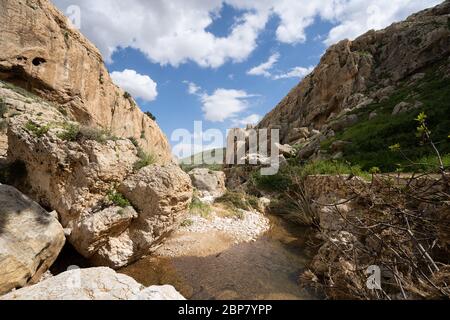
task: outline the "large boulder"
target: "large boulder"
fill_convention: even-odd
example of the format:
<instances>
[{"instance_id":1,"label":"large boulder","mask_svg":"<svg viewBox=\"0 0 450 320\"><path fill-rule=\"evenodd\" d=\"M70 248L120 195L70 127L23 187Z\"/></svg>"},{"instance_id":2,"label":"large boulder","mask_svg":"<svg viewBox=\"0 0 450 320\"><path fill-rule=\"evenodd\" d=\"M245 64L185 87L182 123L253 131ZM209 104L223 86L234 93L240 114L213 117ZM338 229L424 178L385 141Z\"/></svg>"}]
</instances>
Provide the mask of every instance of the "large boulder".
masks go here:
<instances>
[{"instance_id":1,"label":"large boulder","mask_svg":"<svg viewBox=\"0 0 450 320\"><path fill-rule=\"evenodd\" d=\"M170 162L172 158L169 143L155 121L143 113L131 96L113 83L99 50L76 29L60 11L59 12L49 0L31 0L27 1L4 0L0 2L0 32L1 36L0 47L0 80L6 80L37 94L45 100L60 105L63 110L75 120L85 125L103 127L119 137L134 137L145 151L154 153L161 163Z\"/></svg>"},{"instance_id":2,"label":"large boulder","mask_svg":"<svg viewBox=\"0 0 450 320\"><path fill-rule=\"evenodd\" d=\"M184 300L186 299L171 286L154 286L147 288L140 284L130 277L122 274L117 273L112 269L101 267L102 268L75 269L65 272L57 276L50 278L35 285L14 291L0 298L0 300Z\"/></svg>"},{"instance_id":3,"label":"large boulder","mask_svg":"<svg viewBox=\"0 0 450 320\"><path fill-rule=\"evenodd\" d=\"M188 173L190 177L193 185L199 192L201 197L211 197L215 198L220 197L226 192L225 182L226 178L225 173L221 171L213 171L206 168L197 168Z\"/></svg>"},{"instance_id":4,"label":"large boulder","mask_svg":"<svg viewBox=\"0 0 450 320\"><path fill-rule=\"evenodd\" d=\"M72 129L80 125L59 117L51 107L46 110L41 110L39 118L29 114L18 115L10 120L8 135L9 141L8 160L12 163L20 162L24 164L26 173L22 184L35 200L58 212L61 223L66 230L69 241L78 252L95 264L118 268L138 259L160 241L166 233L176 226L178 215L186 209L190 200L191 190L189 177L178 167L172 164L166 166L154 165L149 174L154 183L147 188L137 189L124 195L117 190L120 185L123 191L136 176L141 185L139 172L135 175L138 163L144 158L138 156L138 149L130 140L117 138L103 133L97 129L81 127L80 131L76 136L70 137ZM156 193L155 198L148 192L153 188ZM68 142L63 136L69 136Z\"/></svg>"},{"instance_id":5,"label":"large boulder","mask_svg":"<svg viewBox=\"0 0 450 320\"><path fill-rule=\"evenodd\" d=\"M30 199L11 186L4 185L0 185L0 295L13 289L37 282L53 263L56 259L65 242L64 230L56 218Z\"/></svg>"}]
</instances>

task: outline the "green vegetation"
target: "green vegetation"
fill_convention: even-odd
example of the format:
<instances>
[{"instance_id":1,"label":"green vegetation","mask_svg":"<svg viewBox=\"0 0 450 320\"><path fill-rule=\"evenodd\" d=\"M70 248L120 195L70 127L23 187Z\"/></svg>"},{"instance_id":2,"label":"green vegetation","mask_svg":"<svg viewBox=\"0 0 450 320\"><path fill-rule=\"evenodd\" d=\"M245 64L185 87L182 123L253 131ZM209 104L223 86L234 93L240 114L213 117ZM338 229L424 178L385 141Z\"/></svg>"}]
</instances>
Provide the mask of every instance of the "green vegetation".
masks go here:
<instances>
[{"instance_id":1,"label":"green vegetation","mask_svg":"<svg viewBox=\"0 0 450 320\"><path fill-rule=\"evenodd\" d=\"M198 197L194 195L190 205L190 213L196 215L198 215L206 219L207 218L209 217L212 211L212 210L211 206L205 203L201 202L199 198Z\"/></svg>"},{"instance_id":2,"label":"green vegetation","mask_svg":"<svg viewBox=\"0 0 450 320\"><path fill-rule=\"evenodd\" d=\"M191 219L188 219L184 220L181 224L182 227L189 227L193 225L194 223Z\"/></svg>"},{"instance_id":3,"label":"green vegetation","mask_svg":"<svg viewBox=\"0 0 450 320\"><path fill-rule=\"evenodd\" d=\"M151 112L147 111L148 112L144 112L144 114L154 121L156 121L156 118Z\"/></svg>"},{"instance_id":4,"label":"green vegetation","mask_svg":"<svg viewBox=\"0 0 450 320\"><path fill-rule=\"evenodd\" d=\"M84 126L80 126L76 124L70 123L66 123L63 125L64 131L57 135L59 138L65 141L82 141L89 140L96 141L103 144L111 140L117 140L118 138L112 135L109 131L99 128L90 127Z\"/></svg>"},{"instance_id":5,"label":"green vegetation","mask_svg":"<svg viewBox=\"0 0 450 320\"><path fill-rule=\"evenodd\" d=\"M333 141L340 140L353 142L344 148L344 159L350 163L357 164L364 170L369 170L374 167L378 167L383 172L394 172L400 167L404 167L406 172L411 169L406 167L409 163L408 159L417 162L432 155L433 151L431 147L417 139L414 134L417 125L415 119L420 112L425 112L428 116L427 122L431 132L431 137L444 155L450 154L450 141L448 137L450 125L450 81L438 73L439 64L428 70L425 77L413 85L404 84L388 99L382 102L372 104L362 109L354 111L363 120L342 132L338 132L334 138L322 143L322 149L328 149ZM393 116L392 112L395 106L402 101L413 104L417 101L423 102L423 106L418 109ZM403 154L389 150L389 146L397 144L401 143ZM369 120L369 114L376 110L378 116Z\"/></svg>"},{"instance_id":6,"label":"green vegetation","mask_svg":"<svg viewBox=\"0 0 450 320\"><path fill-rule=\"evenodd\" d=\"M128 140L130 140L135 147L137 148L139 147L139 143L136 138L132 137L129 137Z\"/></svg>"},{"instance_id":7,"label":"green vegetation","mask_svg":"<svg viewBox=\"0 0 450 320\"><path fill-rule=\"evenodd\" d=\"M130 99L128 100L132 99L132 97L130 93L128 92L124 92L123 97L126 99Z\"/></svg>"},{"instance_id":8,"label":"green vegetation","mask_svg":"<svg viewBox=\"0 0 450 320\"><path fill-rule=\"evenodd\" d=\"M259 203L258 198L253 196L242 193L237 192L227 191L224 195L216 200L217 203L221 203L225 205L230 209L235 209L235 211L238 209L246 210L259 209Z\"/></svg>"},{"instance_id":9,"label":"green vegetation","mask_svg":"<svg viewBox=\"0 0 450 320\"><path fill-rule=\"evenodd\" d=\"M122 194L113 189L109 191L107 195L107 199L115 205L120 207L123 208L131 206L131 204L129 200L125 198Z\"/></svg>"},{"instance_id":10,"label":"green vegetation","mask_svg":"<svg viewBox=\"0 0 450 320\"><path fill-rule=\"evenodd\" d=\"M137 148L138 150L137 157L138 155L139 159L134 165L134 170L137 171L143 168L156 163L157 159L157 157L152 153L146 153L142 148L138 146Z\"/></svg>"},{"instance_id":11,"label":"green vegetation","mask_svg":"<svg viewBox=\"0 0 450 320\"><path fill-rule=\"evenodd\" d=\"M25 124L25 129L32 134L37 137L41 137L45 135L50 129L50 125L41 126L30 120Z\"/></svg>"},{"instance_id":12,"label":"green vegetation","mask_svg":"<svg viewBox=\"0 0 450 320\"><path fill-rule=\"evenodd\" d=\"M62 133L58 134L58 138L59 138L65 141L76 141L80 130L78 125L72 124L64 124L64 130Z\"/></svg>"}]
</instances>

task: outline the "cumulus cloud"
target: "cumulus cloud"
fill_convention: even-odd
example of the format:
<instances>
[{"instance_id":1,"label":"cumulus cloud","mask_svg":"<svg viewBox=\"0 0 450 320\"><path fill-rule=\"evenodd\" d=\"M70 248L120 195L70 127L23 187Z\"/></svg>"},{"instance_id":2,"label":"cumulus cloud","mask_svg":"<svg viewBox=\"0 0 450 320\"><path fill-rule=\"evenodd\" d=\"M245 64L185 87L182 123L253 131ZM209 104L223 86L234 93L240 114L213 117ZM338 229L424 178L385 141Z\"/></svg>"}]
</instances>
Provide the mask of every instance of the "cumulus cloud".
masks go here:
<instances>
[{"instance_id":1,"label":"cumulus cloud","mask_svg":"<svg viewBox=\"0 0 450 320\"><path fill-rule=\"evenodd\" d=\"M227 89L219 88L214 91L212 95L204 94L201 96L202 108L205 119L214 122L222 122L235 116L248 108L248 98L254 97L241 90Z\"/></svg>"},{"instance_id":2,"label":"cumulus cloud","mask_svg":"<svg viewBox=\"0 0 450 320\"><path fill-rule=\"evenodd\" d=\"M307 68L301 67L296 67L292 69L288 72L283 74L275 75L273 77L274 80L284 79L291 78L299 78L301 79L305 77L315 69L313 68L315 67L311 66Z\"/></svg>"},{"instance_id":3,"label":"cumulus cloud","mask_svg":"<svg viewBox=\"0 0 450 320\"><path fill-rule=\"evenodd\" d=\"M259 115L257 114L253 114L251 115L250 115L241 119L233 119L232 122L232 126L236 127L240 127L250 125L255 125L259 123L259 121L263 118Z\"/></svg>"},{"instance_id":4,"label":"cumulus cloud","mask_svg":"<svg viewBox=\"0 0 450 320\"><path fill-rule=\"evenodd\" d=\"M209 94L203 90L193 82L184 81L188 86L188 93L197 96L202 104L202 110L204 114L204 118L209 121L216 122L222 122L229 119L233 119L233 121L237 118L239 114L247 109L249 105L249 99L258 96L250 94L243 90L228 89L220 88L216 89L212 94Z\"/></svg>"},{"instance_id":5,"label":"cumulus cloud","mask_svg":"<svg viewBox=\"0 0 450 320\"><path fill-rule=\"evenodd\" d=\"M323 0L319 1L303 0L212 0L208 1L188 0L130 0L126 1L116 0L52 0L63 11L71 5L78 5L81 9L81 20L82 30L99 48L107 60L111 61L112 54L119 48L131 47L140 50L153 62L163 65L169 64L176 66L189 61L193 61L203 67L217 68L228 61L239 62L245 61L256 48L259 35L265 28L270 16L277 16L276 39L280 42L290 44L304 42L307 38L306 29L318 20L327 21L335 25L325 39L325 44L331 44L344 38L352 38L370 29L379 29L404 18L412 13L437 4L443 0ZM207 30L220 15L224 2L236 9L236 21L226 36L219 37Z\"/></svg>"},{"instance_id":6,"label":"cumulus cloud","mask_svg":"<svg viewBox=\"0 0 450 320\"><path fill-rule=\"evenodd\" d=\"M266 77L270 77L271 73L269 72L278 61L280 57L280 56L277 52L269 57L268 61L265 62L253 68L248 71L247 72L248 75L261 75Z\"/></svg>"},{"instance_id":7,"label":"cumulus cloud","mask_svg":"<svg viewBox=\"0 0 450 320\"><path fill-rule=\"evenodd\" d=\"M157 84L150 77L146 75L142 75L133 70L126 69L121 72L116 71L111 73L112 80L116 84L136 98L140 98L146 101L151 101L155 100L158 94L157 91Z\"/></svg>"}]
</instances>

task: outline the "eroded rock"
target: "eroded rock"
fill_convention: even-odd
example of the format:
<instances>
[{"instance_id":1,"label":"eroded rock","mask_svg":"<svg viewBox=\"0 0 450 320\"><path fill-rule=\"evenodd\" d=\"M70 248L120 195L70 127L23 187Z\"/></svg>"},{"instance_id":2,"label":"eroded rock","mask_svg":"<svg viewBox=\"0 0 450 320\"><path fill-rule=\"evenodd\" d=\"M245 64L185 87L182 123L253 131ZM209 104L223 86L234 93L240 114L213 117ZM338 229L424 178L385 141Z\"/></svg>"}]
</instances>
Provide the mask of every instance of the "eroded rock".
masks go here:
<instances>
[{"instance_id":1,"label":"eroded rock","mask_svg":"<svg viewBox=\"0 0 450 320\"><path fill-rule=\"evenodd\" d=\"M14 188L10 186L0 184L0 294L5 293L15 288L19 288L29 284L37 283L41 277L55 261L65 242L65 238L62 226L54 217L37 204Z\"/></svg>"}]
</instances>

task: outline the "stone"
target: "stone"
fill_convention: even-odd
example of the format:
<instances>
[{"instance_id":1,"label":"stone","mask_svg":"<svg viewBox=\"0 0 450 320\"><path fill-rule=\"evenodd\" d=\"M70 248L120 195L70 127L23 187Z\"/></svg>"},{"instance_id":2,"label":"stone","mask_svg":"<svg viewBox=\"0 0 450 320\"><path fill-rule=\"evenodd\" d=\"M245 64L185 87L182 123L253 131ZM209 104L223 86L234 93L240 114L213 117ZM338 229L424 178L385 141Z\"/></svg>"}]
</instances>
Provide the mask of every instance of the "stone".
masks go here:
<instances>
[{"instance_id":1,"label":"stone","mask_svg":"<svg viewBox=\"0 0 450 320\"><path fill-rule=\"evenodd\" d=\"M392 114L393 116L398 115L402 113L404 113L412 109L412 104L405 102L401 102L395 106L393 111Z\"/></svg>"},{"instance_id":2,"label":"stone","mask_svg":"<svg viewBox=\"0 0 450 320\"><path fill-rule=\"evenodd\" d=\"M371 120L377 117L378 115L379 114L375 111L374 111L370 113L369 116L369 120Z\"/></svg>"},{"instance_id":3,"label":"stone","mask_svg":"<svg viewBox=\"0 0 450 320\"><path fill-rule=\"evenodd\" d=\"M224 172L220 171L216 171L210 170L206 168L196 168L189 172L193 187L195 187L199 192L201 197L212 196L210 197L216 198L220 197L225 194L226 190L225 183L226 177Z\"/></svg>"},{"instance_id":4,"label":"stone","mask_svg":"<svg viewBox=\"0 0 450 320\"><path fill-rule=\"evenodd\" d=\"M172 157L169 143L155 121L143 113L133 99L113 83L99 50L78 31L60 11L49 0L35 1L23 1L5 0L0 2L0 33L2 37L0 44L0 79L18 85L38 95L45 100L60 106L72 119L85 125L102 127L123 138L134 137L145 151L153 153L161 163L171 162Z\"/></svg>"},{"instance_id":5,"label":"stone","mask_svg":"<svg viewBox=\"0 0 450 320\"><path fill-rule=\"evenodd\" d=\"M355 114L351 114L349 115L345 115L342 117L330 123L330 127L335 131L340 131L344 129L352 126L358 122L359 120L358 116Z\"/></svg>"},{"instance_id":6,"label":"stone","mask_svg":"<svg viewBox=\"0 0 450 320\"><path fill-rule=\"evenodd\" d=\"M55 261L65 242L65 238L62 226L55 218L36 203L13 187L0 184L0 295L14 289L38 282L42 276Z\"/></svg>"},{"instance_id":7,"label":"stone","mask_svg":"<svg viewBox=\"0 0 450 320\"><path fill-rule=\"evenodd\" d=\"M280 150L279 151L283 156L287 157L291 157L295 155L295 151L293 147L287 144L283 145L276 143L276 147Z\"/></svg>"},{"instance_id":8,"label":"stone","mask_svg":"<svg viewBox=\"0 0 450 320\"><path fill-rule=\"evenodd\" d=\"M71 270L45 280L35 285L17 290L1 297L0 300L185 300L183 296L176 291L172 286L154 286L147 288L137 282L132 278L123 274L116 273L114 270L103 267L98 268L78 269Z\"/></svg>"}]
</instances>

